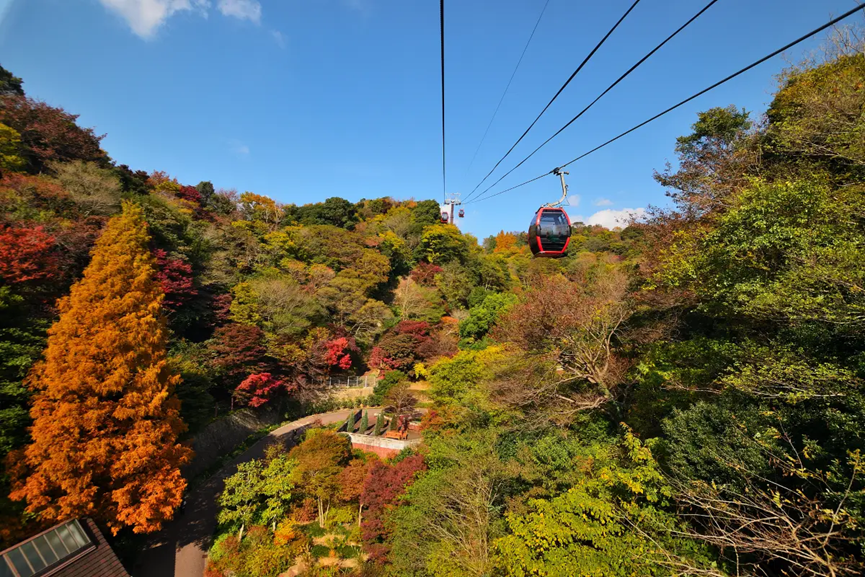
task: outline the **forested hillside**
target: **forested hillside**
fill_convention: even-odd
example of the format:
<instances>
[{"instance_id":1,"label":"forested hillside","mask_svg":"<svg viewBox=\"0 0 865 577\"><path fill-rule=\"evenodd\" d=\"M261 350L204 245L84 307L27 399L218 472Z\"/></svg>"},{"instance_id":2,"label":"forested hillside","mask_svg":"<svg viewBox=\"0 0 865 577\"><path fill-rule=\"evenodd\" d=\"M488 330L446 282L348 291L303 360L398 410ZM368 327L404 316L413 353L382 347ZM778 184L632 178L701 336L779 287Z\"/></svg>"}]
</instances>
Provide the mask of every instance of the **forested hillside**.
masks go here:
<instances>
[{"instance_id":1,"label":"forested hillside","mask_svg":"<svg viewBox=\"0 0 865 577\"><path fill-rule=\"evenodd\" d=\"M523 232L503 232L482 241L440 222L438 202L383 198L353 202L335 197L307 206L277 203L263 194L215 189L211 182L182 183L162 172L140 172L112 162L94 131L77 126L75 116L26 96L21 81L5 71L0 79L0 449L5 458L0 536L9 544L58 519L89 515L114 532L153 532L174 515L186 484L178 469L192 457L184 442L212 420L240 407L308 411L328 395L325 376L374 374L379 380L374 399L399 415L413 412L412 383L427 382L422 445L387 462L352 451L345 437L318 428L290 452L273 449L226 481L209 576L276 576L319 547L358 556L350 568L306 565L306 575L395 575L402 576L861 575L865 569L865 467L861 454L865 432L865 53L845 45L786 70L764 118L733 106L709 109L673 144L679 161L653 177L669 190L670 208L652 209L647 220L616 231L576 224L566 259L532 259ZM345 537L322 546L314 540L339 526Z\"/></svg>"}]
</instances>

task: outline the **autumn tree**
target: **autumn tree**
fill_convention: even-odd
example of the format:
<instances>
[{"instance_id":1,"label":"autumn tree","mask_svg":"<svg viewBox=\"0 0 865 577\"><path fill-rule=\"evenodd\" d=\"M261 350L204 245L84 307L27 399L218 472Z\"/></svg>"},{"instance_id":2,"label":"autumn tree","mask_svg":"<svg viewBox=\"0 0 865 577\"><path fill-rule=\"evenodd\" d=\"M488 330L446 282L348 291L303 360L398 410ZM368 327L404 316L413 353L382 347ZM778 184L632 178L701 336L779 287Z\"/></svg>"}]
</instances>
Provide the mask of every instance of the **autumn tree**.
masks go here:
<instances>
[{"instance_id":1,"label":"autumn tree","mask_svg":"<svg viewBox=\"0 0 865 577\"><path fill-rule=\"evenodd\" d=\"M191 451L176 441L185 426L179 418L179 403L172 392L180 379L168 370L165 349L167 334L160 307L163 297L155 278L155 264L148 247L150 241L141 209L127 202L120 216L113 218L97 243L83 279L73 286L70 295L59 301L60 318L51 329L44 359L31 373L30 384L34 391L32 442L26 449L8 458L16 480L11 498L28 501L27 510L53 521L87 515L98 517L115 533L127 526L140 533L158 530L180 503L186 483L179 468L191 458Z\"/></svg>"},{"instance_id":2,"label":"autumn tree","mask_svg":"<svg viewBox=\"0 0 865 577\"><path fill-rule=\"evenodd\" d=\"M435 286L435 276L444 270L439 266L423 262L419 262L410 273L410 278L417 283L424 286Z\"/></svg>"},{"instance_id":3,"label":"autumn tree","mask_svg":"<svg viewBox=\"0 0 865 577\"><path fill-rule=\"evenodd\" d=\"M384 397L384 401L386 410L394 413L393 419L396 420L401 417L406 416L410 418L414 415L414 411L417 404L417 399L412 392L408 382L402 382L391 388Z\"/></svg>"},{"instance_id":4,"label":"autumn tree","mask_svg":"<svg viewBox=\"0 0 865 577\"><path fill-rule=\"evenodd\" d=\"M463 261L468 254L469 246L467 240L455 225L438 224L428 227L423 233L418 250L418 256L425 259L430 263L440 265L454 261Z\"/></svg>"},{"instance_id":5,"label":"autumn tree","mask_svg":"<svg viewBox=\"0 0 865 577\"><path fill-rule=\"evenodd\" d=\"M294 474L299 486L303 487L305 492L316 499L318 508L318 519L321 527L325 527L332 500L338 496L340 490L339 481L340 472L350 456L350 442L347 437L325 429L313 429L307 434L307 438L300 444L293 448L288 455L298 463Z\"/></svg>"},{"instance_id":6,"label":"autumn tree","mask_svg":"<svg viewBox=\"0 0 865 577\"><path fill-rule=\"evenodd\" d=\"M42 102L23 96L2 96L0 100L0 122L12 128L20 134L22 149L22 155L26 162L28 171L32 173L39 173L47 168L47 163L51 161L67 161L76 160L105 162L108 156L100 147L101 136L97 136L92 129L82 129L76 123L78 116L68 113L61 108L52 107Z\"/></svg>"},{"instance_id":7,"label":"autumn tree","mask_svg":"<svg viewBox=\"0 0 865 577\"><path fill-rule=\"evenodd\" d=\"M236 323L232 323L217 329L209 345L209 349L214 357L214 367L224 371L235 383L251 372L264 368L267 350L264 345L264 334L258 327Z\"/></svg>"},{"instance_id":8,"label":"autumn tree","mask_svg":"<svg viewBox=\"0 0 865 577\"><path fill-rule=\"evenodd\" d=\"M12 128L4 124L0 123L0 173L6 170L13 171L22 170L25 166L24 159L20 156L21 148L21 138L19 133Z\"/></svg>"},{"instance_id":9,"label":"autumn tree","mask_svg":"<svg viewBox=\"0 0 865 577\"><path fill-rule=\"evenodd\" d=\"M194 286L192 275L192 266L181 258L170 258L165 250L157 249L154 253L157 263L157 269L156 277L159 282L165 296L162 305L171 310L175 310L197 295L198 291Z\"/></svg>"},{"instance_id":10,"label":"autumn tree","mask_svg":"<svg viewBox=\"0 0 865 577\"><path fill-rule=\"evenodd\" d=\"M56 237L46 232L43 226L34 227L0 228L0 277L6 284L15 284L36 281L44 281L50 279L59 272L59 261L55 252Z\"/></svg>"},{"instance_id":11,"label":"autumn tree","mask_svg":"<svg viewBox=\"0 0 865 577\"><path fill-rule=\"evenodd\" d=\"M278 225L283 215L283 211L279 204L267 197L250 192L246 192L240 195L239 209L246 221L254 223L261 223L264 227L264 232L274 230Z\"/></svg>"},{"instance_id":12,"label":"autumn tree","mask_svg":"<svg viewBox=\"0 0 865 577\"><path fill-rule=\"evenodd\" d=\"M495 253L500 253L509 254L515 252L517 249L517 236L513 233L501 231L494 238L495 245L493 251Z\"/></svg>"},{"instance_id":13,"label":"autumn tree","mask_svg":"<svg viewBox=\"0 0 865 577\"><path fill-rule=\"evenodd\" d=\"M362 521L362 514L364 503L362 498L364 485L365 480L368 474L371 462L362 458L358 458L351 461L339 474L339 500L349 503L358 502L358 515L357 520L359 526Z\"/></svg>"},{"instance_id":14,"label":"autumn tree","mask_svg":"<svg viewBox=\"0 0 865 577\"><path fill-rule=\"evenodd\" d=\"M397 500L414 481L418 473L426 469L422 455L414 455L404 459L393 465L377 461L372 464L366 477L360 498L367 508L369 513L362 523L362 535L366 549L376 554L381 560L382 548L382 540L388 535L387 516L395 506Z\"/></svg>"},{"instance_id":15,"label":"autumn tree","mask_svg":"<svg viewBox=\"0 0 865 577\"><path fill-rule=\"evenodd\" d=\"M556 421L569 419L577 412L599 407L616 397L629 363L616 349L615 344L632 309L628 299L626 274L620 269L602 264L572 280L562 277L539 277L534 288L527 292L525 300L517 304L502 318L493 334L495 338L532 354L514 356L511 362L502 364L493 385L493 395L508 405L534 410Z\"/></svg>"},{"instance_id":16,"label":"autumn tree","mask_svg":"<svg viewBox=\"0 0 865 577\"><path fill-rule=\"evenodd\" d=\"M286 392L291 391L294 387L268 373L261 373L251 375L242 381L236 388L233 394L234 398L238 399L241 403L249 406L255 408L262 406L267 403L280 392Z\"/></svg>"},{"instance_id":17,"label":"autumn tree","mask_svg":"<svg viewBox=\"0 0 865 577\"><path fill-rule=\"evenodd\" d=\"M116 214L120 210L122 185L120 181L111 170L103 168L92 162L84 162L79 160L65 163L55 162L50 163L50 167L55 174L57 182L65 189L80 208L84 215L97 215L108 216Z\"/></svg>"},{"instance_id":18,"label":"autumn tree","mask_svg":"<svg viewBox=\"0 0 865 577\"><path fill-rule=\"evenodd\" d=\"M434 288L422 286L409 277L403 277L399 282L394 294L394 306L402 319L419 319L433 322L439 320L445 311L440 304L441 299Z\"/></svg>"}]
</instances>

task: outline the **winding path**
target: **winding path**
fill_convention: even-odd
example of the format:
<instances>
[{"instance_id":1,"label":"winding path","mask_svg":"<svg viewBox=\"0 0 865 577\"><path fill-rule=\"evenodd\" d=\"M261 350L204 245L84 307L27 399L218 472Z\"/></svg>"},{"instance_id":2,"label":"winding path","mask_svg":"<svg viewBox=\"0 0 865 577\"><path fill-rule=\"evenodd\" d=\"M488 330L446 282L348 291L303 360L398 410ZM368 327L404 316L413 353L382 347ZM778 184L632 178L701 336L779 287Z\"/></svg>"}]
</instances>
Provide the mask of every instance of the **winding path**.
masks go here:
<instances>
[{"instance_id":1,"label":"winding path","mask_svg":"<svg viewBox=\"0 0 865 577\"><path fill-rule=\"evenodd\" d=\"M164 529L154 536L147 550L140 555L140 559L133 570L133 577L202 577L205 571L206 553L211 544L212 536L216 528L217 498L224 488L224 480L235 472L238 464L262 457L266 446L278 441L290 444L294 442L298 434L316 421L329 424L347 419L351 409L307 416L282 426L261 439L246 451L224 466L205 483L190 493L187 498L186 513L165 525Z\"/></svg>"}]
</instances>

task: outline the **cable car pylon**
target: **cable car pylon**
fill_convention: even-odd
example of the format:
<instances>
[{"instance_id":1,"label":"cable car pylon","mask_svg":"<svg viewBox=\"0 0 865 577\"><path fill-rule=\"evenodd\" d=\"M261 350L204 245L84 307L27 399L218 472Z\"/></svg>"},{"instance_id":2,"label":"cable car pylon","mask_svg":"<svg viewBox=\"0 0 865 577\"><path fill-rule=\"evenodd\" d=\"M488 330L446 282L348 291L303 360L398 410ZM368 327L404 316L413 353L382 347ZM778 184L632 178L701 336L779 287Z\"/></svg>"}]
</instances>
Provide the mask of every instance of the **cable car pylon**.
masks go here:
<instances>
[{"instance_id":1,"label":"cable car pylon","mask_svg":"<svg viewBox=\"0 0 865 577\"><path fill-rule=\"evenodd\" d=\"M567 213L561 206L567 201L568 187L564 176L570 173L559 168L553 169L552 173L560 177L562 189L562 196L557 202L545 204L537 210L530 224L528 234L529 246L534 257L559 258L566 256L571 234L571 222Z\"/></svg>"},{"instance_id":2,"label":"cable car pylon","mask_svg":"<svg viewBox=\"0 0 865 577\"><path fill-rule=\"evenodd\" d=\"M452 193L446 197L443 204L444 209L441 214L441 219L444 224L448 223L455 224L455 206L460 206L462 205L460 193ZM458 215L460 218L464 218L464 210L460 208Z\"/></svg>"}]
</instances>

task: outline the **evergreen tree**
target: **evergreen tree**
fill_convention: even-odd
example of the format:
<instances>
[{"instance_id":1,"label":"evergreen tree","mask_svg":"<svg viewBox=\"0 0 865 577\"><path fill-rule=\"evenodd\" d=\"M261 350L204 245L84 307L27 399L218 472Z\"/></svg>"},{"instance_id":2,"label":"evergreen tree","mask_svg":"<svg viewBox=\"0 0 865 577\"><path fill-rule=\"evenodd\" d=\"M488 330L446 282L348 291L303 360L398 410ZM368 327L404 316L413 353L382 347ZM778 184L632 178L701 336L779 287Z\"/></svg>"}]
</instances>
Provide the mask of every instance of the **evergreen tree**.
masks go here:
<instances>
[{"instance_id":1,"label":"evergreen tree","mask_svg":"<svg viewBox=\"0 0 865 577\"><path fill-rule=\"evenodd\" d=\"M32 444L9 457L14 479L13 500L27 500L27 510L51 521L89 515L101 520L116 534L124 526L140 533L158 530L180 504L186 484L179 467L189 461L192 452L176 441L185 428L173 390L181 378L170 372L166 359L166 325L161 313L163 295L155 276L155 263L149 249L150 238L141 208L126 202L122 214L111 219L95 247L83 277L59 303L60 318L50 330L44 360L32 370L29 381L35 395L31 415L34 422L31 430Z\"/></svg>"},{"instance_id":2,"label":"evergreen tree","mask_svg":"<svg viewBox=\"0 0 865 577\"><path fill-rule=\"evenodd\" d=\"M369 427L368 420L368 411L363 411L359 432L365 435Z\"/></svg>"},{"instance_id":3,"label":"evergreen tree","mask_svg":"<svg viewBox=\"0 0 865 577\"><path fill-rule=\"evenodd\" d=\"M346 425L346 431L350 433L354 431L355 425L355 413L353 410L348 417Z\"/></svg>"},{"instance_id":4,"label":"evergreen tree","mask_svg":"<svg viewBox=\"0 0 865 577\"><path fill-rule=\"evenodd\" d=\"M379 412L376 422L374 430L374 436L379 436L383 430L384 424L384 414L381 412Z\"/></svg>"}]
</instances>

